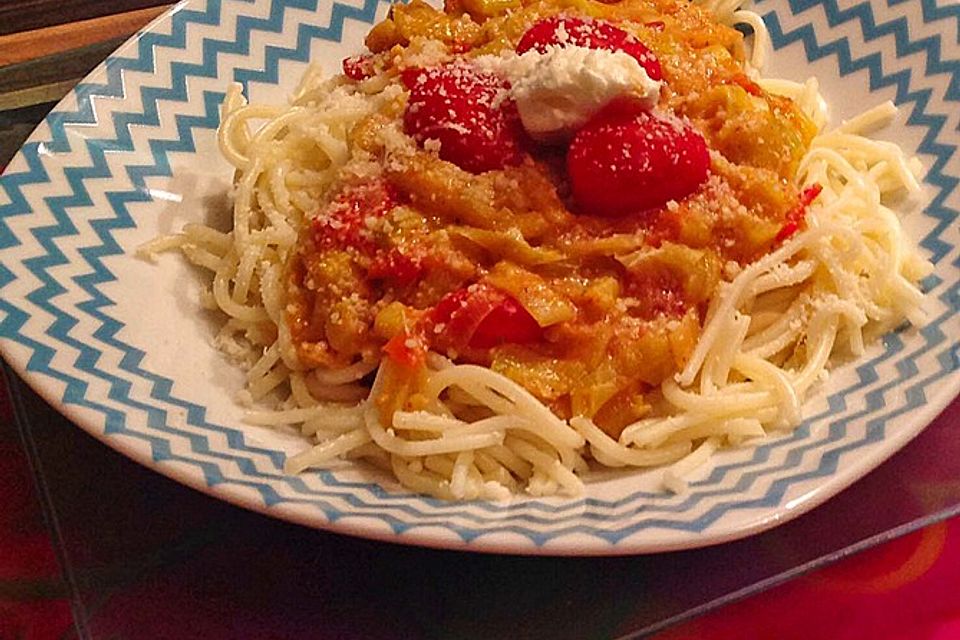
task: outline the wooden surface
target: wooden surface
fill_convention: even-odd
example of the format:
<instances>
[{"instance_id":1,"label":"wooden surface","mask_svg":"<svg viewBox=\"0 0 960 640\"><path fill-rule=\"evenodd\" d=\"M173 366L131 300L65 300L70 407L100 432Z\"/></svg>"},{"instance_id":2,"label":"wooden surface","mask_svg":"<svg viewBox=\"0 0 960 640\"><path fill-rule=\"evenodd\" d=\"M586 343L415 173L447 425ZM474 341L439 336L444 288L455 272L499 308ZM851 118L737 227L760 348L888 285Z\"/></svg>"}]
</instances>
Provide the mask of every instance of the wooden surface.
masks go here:
<instances>
[{"instance_id":1,"label":"wooden surface","mask_svg":"<svg viewBox=\"0 0 960 640\"><path fill-rule=\"evenodd\" d=\"M40 117L44 114L84 77L125 40L172 6L168 0L0 0L0 169L6 163Z\"/></svg>"},{"instance_id":2,"label":"wooden surface","mask_svg":"<svg viewBox=\"0 0 960 640\"><path fill-rule=\"evenodd\" d=\"M160 6L94 18L82 21L52 26L0 36L0 66L7 66L119 38L127 37L164 12L166 7Z\"/></svg>"},{"instance_id":3,"label":"wooden surface","mask_svg":"<svg viewBox=\"0 0 960 640\"><path fill-rule=\"evenodd\" d=\"M67 24L113 14L118 14L144 8L168 4L171 0L0 0L0 35L4 35L14 33L62 24Z\"/></svg>"}]
</instances>

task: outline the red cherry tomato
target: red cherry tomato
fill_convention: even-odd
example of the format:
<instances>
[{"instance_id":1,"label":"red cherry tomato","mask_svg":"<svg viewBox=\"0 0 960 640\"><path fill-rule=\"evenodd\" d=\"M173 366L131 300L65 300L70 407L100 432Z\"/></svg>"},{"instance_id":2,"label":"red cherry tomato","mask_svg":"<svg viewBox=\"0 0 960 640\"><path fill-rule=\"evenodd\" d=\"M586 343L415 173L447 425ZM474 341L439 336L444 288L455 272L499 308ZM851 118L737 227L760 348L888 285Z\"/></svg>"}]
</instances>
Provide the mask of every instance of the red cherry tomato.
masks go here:
<instances>
[{"instance_id":1,"label":"red cherry tomato","mask_svg":"<svg viewBox=\"0 0 960 640\"><path fill-rule=\"evenodd\" d=\"M527 343L539 340L543 332L533 317L512 297L491 285L479 283L451 293L444 297L433 310L429 317L432 328L427 331L429 336L432 332L440 342L454 348L472 347L482 349L488 349L503 343Z\"/></svg>"},{"instance_id":2,"label":"red cherry tomato","mask_svg":"<svg viewBox=\"0 0 960 640\"><path fill-rule=\"evenodd\" d=\"M373 56L370 54L360 54L343 59L342 64L342 69L345 75L349 78L356 81L361 81L369 78L376 74L373 62Z\"/></svg>"},{"instance_id":3,"label":"red cherry tomato","mask_svg":"<svg viewBox=\"0 0 960 640\"><path fill-rule=\"evenodd\" d=\"M704 138L690 125L675 118L665 119L633 106L612 105L596 115L577 132L570 145L567 157L567 167L574 198L585 213L614 217L662 207L672 200L680 200L697 190L708 177L710 164L709 152Z\"/></svg>"},{"instance_id":4,"label":"red cherry tomato","mask_svg":"<svg viewBox=\"0 0 960 640\"><path fill-rule=\"evenodd\" d=\"M513 298L507 297L486 315L476 329L469 343L472 347L488 349L503 343L512 343L521 344L535 342L542 336L542 329L533 317L517 302Z\"/></svg>"},{"instance_id":5,"label":"red cherry tomato","mask_svg":"<svg viewBox=\"0 0 960 640\"><path fill-rule=\"evenodd\" d=\"M469 172L480 173L519 164L523 158L524 133L514 102L508 97L508 84L494 74L480 71L466 65L450 64L445 66L404 72L401 79L410 90L410 95L404 115L404 131L421 143L431 139L440 141L439 157Z\"/></svg>"}]
</instances>

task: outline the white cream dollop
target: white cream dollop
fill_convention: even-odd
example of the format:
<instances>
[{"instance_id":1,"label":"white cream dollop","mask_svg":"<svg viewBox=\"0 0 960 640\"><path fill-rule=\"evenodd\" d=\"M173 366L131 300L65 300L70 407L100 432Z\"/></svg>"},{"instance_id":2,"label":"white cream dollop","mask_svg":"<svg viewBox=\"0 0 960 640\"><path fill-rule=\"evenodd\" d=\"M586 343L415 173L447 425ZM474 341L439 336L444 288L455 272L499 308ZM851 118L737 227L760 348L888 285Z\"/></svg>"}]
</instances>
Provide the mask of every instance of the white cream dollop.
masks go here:
<instances>
[{"instance_id":1,"label":"white cream dollop","mask_svg":"<svg viewBox=\"0 0 960 640\"><path fill-rule=\"evenodd\" d=\"M659 95L660 82L651 79L638 61L625 52L574 46L550 46L545 53L533 50L518 55L514 51L498 56L480 56L473 61L481 69L499 74L511 83L510 95L515 100L523 126L534 139L546 142L558 140L569 136L593 115L616 98L629 96L649 107L655 106Z\"/></svg>"}]
</instances>

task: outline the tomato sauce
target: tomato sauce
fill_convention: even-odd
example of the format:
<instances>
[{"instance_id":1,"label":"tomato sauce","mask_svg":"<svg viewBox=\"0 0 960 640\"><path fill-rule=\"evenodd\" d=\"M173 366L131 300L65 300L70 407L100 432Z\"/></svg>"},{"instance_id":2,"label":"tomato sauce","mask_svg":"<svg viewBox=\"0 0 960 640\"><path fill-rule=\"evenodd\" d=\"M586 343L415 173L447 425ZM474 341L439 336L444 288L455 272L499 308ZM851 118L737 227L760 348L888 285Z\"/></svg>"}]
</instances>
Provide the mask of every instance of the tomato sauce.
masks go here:
<instances>
[{"instance_id":1,"label":"tomato sauce","mask_svg":"<svg viewBox=\"0 0 960 640\"><path fill-rule=\"evenodd\" d=\"M361 123L350 136L351 152L380 168L375 174L348 171L305 230L287 269L287 321L302 366L331 368L387 357L403 364L422 366L421 350L436 350L456 361L487 365L520 383L563 417L586 414L612 435L650 410L651 390L682 367L699 338L705 310L729 263L745 264L763 255L797 229L811 194L800 194L792 179L816 129L790 100L768 94L744 74L742 34L717 23L684 0L625 0L615 3L542 1L533 3L453 0L443 13L416 1L394 7L389 18L374 28L366 41L373 58L363 58L399 83L405 55L431 38L449 54L482 55L514 47L529 27L544 16L575 12L609 21L639 39L659 60L663 81L658 110L682 119L702 136L710 150L708 178L690 194L654 210L631 211L617 217L591 216L572 197L562 148L527 144L519 164L473 174L414 141L400 154L382 132L402 127L404 102L395 103Z\"/></svg>"}]
</instances>

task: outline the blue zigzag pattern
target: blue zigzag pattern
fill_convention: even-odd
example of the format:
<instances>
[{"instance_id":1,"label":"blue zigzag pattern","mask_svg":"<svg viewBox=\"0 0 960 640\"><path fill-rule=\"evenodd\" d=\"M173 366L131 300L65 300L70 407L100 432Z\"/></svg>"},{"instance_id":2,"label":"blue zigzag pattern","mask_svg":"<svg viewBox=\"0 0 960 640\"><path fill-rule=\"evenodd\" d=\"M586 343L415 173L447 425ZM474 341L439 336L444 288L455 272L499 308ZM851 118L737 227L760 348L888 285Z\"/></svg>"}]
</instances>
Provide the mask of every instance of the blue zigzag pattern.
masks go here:
<instances>
[{"instance_id":1,"label":"blue zigzag pattern","mask_svg":"<svg viewBox=\"0 0 960 640\"><path fill-rule=\"evenodd\" d=\"M936 378L958 369L957 346L939 351L940 371L919 380L915 360L948 341L939 326L960 308L957 282L937 294L949 310L923 331L924 344L906 355L899 336L891 336L883 353L858 367L859 383L829 396L829 410L815 416L788 438L757 448L749 461L720 466L681 499L639 492L614 502L593 499L571 502L532 501L516 507L491 504L452 506L434 500L389 494L376 486L340 481L334 473L322 472L323 490L312 489L301 479L281 476L282 455L246 444L243 432L207 422L204 408L175 396L173 381L141 368L144 352L117 338L122 325L106 311L112 304L99 288L115 278L102 259L122 252L112 233L135 225L127 207L147 200L146 179L171 174L169 153L195 151L194 133L216 127L221 92L203 93L203 116L176 115L176 140L149 140L152 164L125 166L131 189L106 194L113 216L89 221L101 244L79 250L92 270L72 280L89 297L76 308L96 323L95 337L109 350L122 354L120 370L132 376L129 380L97 367L103 351L70 335L79 320L54 302L70 285L59 282L50 270L67 261L56 240L78 233L68 212L93 204L86 182L111 175L106 153L135 151L131 127L158 127L161 103L186 102L189 77L216 78L218 56L230 54L248 55L253 32L281 33L287 9L317 10L316 0L274 0L267 18L239 17L233 40L203 39L200 63L172 62L169 86L141 87L142 113L113 113L114 138L84 140L90 164L64 168L63 175L70 194L43 199L57 223L31 231L44 254L23 263L44 284L27 296L30 303L55 319L47 331L50 344L27 336L21 329L30 315L13 301L1 299L0 336L23 345L32 353L25 369L64 382L63 402L91 408L105 416L105 434L120 434L145 440L155 461L181 461L197 467L208 485L225 484L255 488L267 505L296 503L316 506L330 522L358 513L380 517L399 533L421 525L450 528L467 541L489 533L516 532L541 545L567 533L587 533L612 543L649 528L701 533L730 511L778 505L788 488L806 480L831 476L843 454L884 439L888 421L924 402L924 389ZM956 146L939 141L946 117L928 112L930 90L912 90L909 72L884 73L878 54L854 57L845 38L820 43L810 24L785 33L775 12L766 16L776 48L801 42L810 61L834 55L842 75L868 69L872 89L894 85L898 103L913 106L909 123L927 131L920 150L937 158L927 181L939 190L927 213L939 222L922 243L940 262L953 247L940 236L957 217L945 204L958 180L943 171ZM154 72L159 49L187 50L188 30L219 26L223 9L220 0L209 0L204 10L182 10L170 17L170 34L146 33L135 43L136 57L113 56L104 66L105 83L84 82L76 89L77 109L50 114L47 151L71 153L71 127L96 123L93 98L123 96L123 71ZM792 1L793 14L821 7L832 26L858 20L867 42L893 36L898 57L924 55L927 75L946 74L952 79L945 99L957 102L960 79L957 59L943 59L939 37L911 40L906 19L877 24L868 2L841 11L833 0ZM264 68L235 71L236 81L277 84L282 60L305 62L313 40L339 41L347 18L371 23L377 10L377 0L366 0L361 8L334 4L328 26L298 25L295 48L266 47ZM11 203L0 207L0 252L20 244L6 221L34 210L23 188L51 182L35 141L20 152L27 169L0 179ZM809 427L845 409L849 394L877 382L876 366L895 361L898 377L867 392L865 409L832 421L822 438L815 437ZM129 425L126 411L88 397L90 375L108 383L110 401L145 415L152 435ZM77 377L52 365L54 350L64 344L80 354L72 365L85 375ZM958 7L940 8L931 0L922 0L924 21L958 20ZM884 395L908 380L907 404L894 412L882 413ZM871 417L864 438L842 443L851 420ZM768 476L777 478L762 496L748 502L736 497ZM167 407L186 409L189 431L168 424ZM790 474L808 452L824 451L817 468ZM151 401L131 398L132 380L148 381ZM169 445L171 438L186 438L195 457L175 455ZM204 433L223 433L231 450L224 452L211 446ZM13 272L0 263L0 288L13 280ZM223 473L221 463L239 465L243 478ZM270 461L275 470L263 472L250 455ZM775 451L787 451L784 461L772 467L768 463ZM734 486L719 484L732 473L740 474ZM613 516L625 526L610 529ZM345 502L352 510L347 512L333 502Z\"/></svg>"},{"instance_id":2,"label":"blue zigzag pattern","mask_svg":"<svg viewBox=\"0 0 960 640\"><path fill-rule=\"evenodd\" d=\"M846 76L864 70L868 72L871 91L891 86L896 89L896 104L901 105L915 104L907 123L927 129L919 150L937 158L926 178L927 182L937 187L939 191L925 212L940 222L920 243L931 252L933 263L939 262L952 248L939 237L956 219L957 212L945 206L945 202L960 180L943 172L946 164L956 150L956 146L936 141L947 120L946 115L926 113L931 93L930 89L912 90L910 70L884 74L880 55L876 53L857 58L852 53L849 40L842 39L819 45L811 23L786 34L782 31L780 20L775 12L769 12L764 18L776 47L780 48L801 41L811 62L835 55L841 75ZM823 8L828 24L833 27L855 20L859 23L867 41L893 36L897 59L922 53L925 61L925 76L945 75L950 80L944 98L953 102L960 102L960 60L955 58L944 60L942 56L942 41L939 35L911 41L908 21L905 16L877 25L870 3L865 2L843 10L834 3L815 0L789 0L794 15L818 6ZM925 21L947 20L960 21L960 7L955 5L942 8L937 7L935 0L920 0Z\"/></svg>"}]
</instances>

